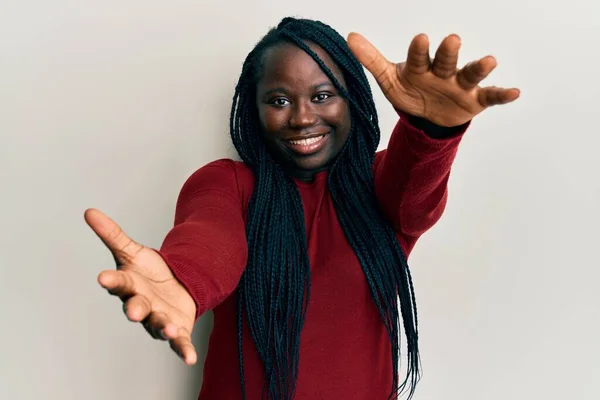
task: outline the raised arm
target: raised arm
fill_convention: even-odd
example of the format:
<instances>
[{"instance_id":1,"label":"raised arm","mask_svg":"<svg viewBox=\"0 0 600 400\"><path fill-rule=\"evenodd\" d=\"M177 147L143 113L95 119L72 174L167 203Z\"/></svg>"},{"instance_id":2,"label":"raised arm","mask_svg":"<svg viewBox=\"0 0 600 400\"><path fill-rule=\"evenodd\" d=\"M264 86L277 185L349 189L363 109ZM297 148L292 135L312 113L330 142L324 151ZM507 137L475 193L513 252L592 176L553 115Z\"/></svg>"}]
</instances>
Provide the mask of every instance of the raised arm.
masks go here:
<instances>
[{"instance_id":1,"label":"raised arm","mask_svg":"<svg viewBox=\"0 0 600 400\"><path fill-rule=\"evenodd\" d=\"M429 52L429 42L426 35L420 34L413 39L409 47L406 62L391 63L369 42L361 34L351 33L348 37L348 45L357 58L374 77L388 100L399 113L401 117L393 133L387 150L379 154L375 167L375 181L377 193L385 213L394 225L398 233L414 240L438 220L446 203L448 176L462 135L473 118L490 106L509 103L517 99L521 92L517 89L506 89L494 87L480 87L479 83L489 75L496 66L496 61L491 55L467 64L461 69L457 68L458 55L461 42L457 35L449 35L442 41L432 61Z\"/></svg>"},{"instance_id":2,"label":"raised arm","mask_svg":"<svg viewBox=\"0 0 600 400\"><path fill-rule=\"evenodd\" d=\"M245 267L247 259L247 247L242 203L238 188L234 162L230 160L218 160L203 167L194 173L183 186L177 202L174 227L167 235L159 251L177 278L190 293L196 305L196 317L218 305L235 290Z\"/></svg>"},{"instance_id":3,"label":"raised arm","mask_svg":"<svg viewBox=\"0 0 600 400\"><path fill-rule=\"evenodd\" d=\"M198 360L191 338L194 320L206 310L215 306L235 289L244 269L246 261L245 229L234 166L231 161L216 161L202 168L192 175L184 185L177 204L175 227L168 234L159 252L134 241L112 220L98 210L88 209L85 214L85 220L110 251L116 263L116 269L103 270L98 277L99 284L112 295L117 296L123 301L123 312L130 321L142 324L148 333L155 339L168 341L172 349L188 364L193 364Z\"/></svg>"},{"instance_id":4,"label":"raised arm","mask_svg":"<svg viewBox=\"0 0 600 400\"><path fill-rule=\"evenodd\" d=\"M377 154L374 172L376 193L383 211L397 233L403 236L406 241L406 250L410 250L418 238L438 221L445 208L447 196L447 185L452 165L460 142L468 124L453 128L447 128L436 126L426 121L399 112L400 118L393 131L387 149Z\"/></svg>"}]
</instances>

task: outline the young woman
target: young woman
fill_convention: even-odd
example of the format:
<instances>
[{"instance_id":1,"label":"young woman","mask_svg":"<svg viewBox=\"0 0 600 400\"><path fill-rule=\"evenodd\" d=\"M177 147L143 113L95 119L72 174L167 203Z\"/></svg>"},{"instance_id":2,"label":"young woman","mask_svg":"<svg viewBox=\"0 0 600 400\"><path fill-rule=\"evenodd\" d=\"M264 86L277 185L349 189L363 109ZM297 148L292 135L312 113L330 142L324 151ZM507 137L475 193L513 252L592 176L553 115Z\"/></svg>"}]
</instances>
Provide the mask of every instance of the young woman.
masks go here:
<instances>
[{"instance_id":1,"label":"young woman","mask_svg":"<svg viewBox=\"0 0 600 400\"><path fill-rule=\"evenodd\" d=\"M418 34L410 45L406 62L395 64L387 60L362 36L352 33L346 42L334 29L318 21L285 18L256 45L244 62L231 110L231 138L243 162L221 159L200 168L184 184L177 203L175 224L158 252L134 242L112 220L95 209L86 210L85 219L114 255L118 268L100 273L99 284L123 300L127 318L141 323L153 338L166 340L188 365L197 362L190 336L195 320L208 310L214 310L214 326L209 345L200 399L388 399L406 390L411 397L419 377L418 328L413 285L406 260L418 238L440 218L446 203L448 177L459 144L472 118L490 106L511 102L519 97L518 89L484 88L478 84L496 67L491 55L457 69L460 40L455 34L445 38L431 61L427 36ZM363 65L373 76L400 117L385 151L376 152L380 138L377 113ZM400 377L399 360L404 346L407 359L404 377ZM405 346L400 343L401 327L407 338Z\"/></svg>"}]
</instances>

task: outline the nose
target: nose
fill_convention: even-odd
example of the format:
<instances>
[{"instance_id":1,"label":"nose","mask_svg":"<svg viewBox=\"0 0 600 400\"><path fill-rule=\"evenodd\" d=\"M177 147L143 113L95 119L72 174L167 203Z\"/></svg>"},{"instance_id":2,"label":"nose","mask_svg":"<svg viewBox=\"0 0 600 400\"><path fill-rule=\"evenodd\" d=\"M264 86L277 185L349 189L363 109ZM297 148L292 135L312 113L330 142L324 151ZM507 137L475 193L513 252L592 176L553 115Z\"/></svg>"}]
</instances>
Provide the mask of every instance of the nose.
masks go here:
<instances>
[{"instance_id":1,"label":"nose","mask_svg":"<svg viewBox=\"0 0 600 400\"><path fill-rule=\"evenodd\" d=\"M298 102L294 104L290 117L289 122L290 127L295 128L305 128L310 127L314 125L318 122L318 115L314 112L311 101L308 102Z\"/></svg>"}]
</instances>

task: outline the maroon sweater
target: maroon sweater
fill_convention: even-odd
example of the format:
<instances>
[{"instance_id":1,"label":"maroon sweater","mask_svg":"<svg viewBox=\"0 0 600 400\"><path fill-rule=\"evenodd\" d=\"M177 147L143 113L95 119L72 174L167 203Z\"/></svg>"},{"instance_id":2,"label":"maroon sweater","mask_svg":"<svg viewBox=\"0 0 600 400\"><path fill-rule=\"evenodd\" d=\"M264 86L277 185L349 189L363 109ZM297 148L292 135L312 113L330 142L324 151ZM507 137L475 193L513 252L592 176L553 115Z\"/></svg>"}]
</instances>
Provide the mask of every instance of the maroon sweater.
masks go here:
<instances>
[{"instance_id":1,"label":"maroon sweater","mask_svg":"<svg viewBox=\"0 0 600 400\"><path fill-rule=\"evenodd\" d=\"M391 347L359 262L341 228L327 184L327 172L320 172L311 183L297 181L304 206L308 247L311 269L311 295L301 339L299 373L295 400L336 399L385 400L391 391L392 375ZM175 225L165 239L160 252L177 277L190 293L197 306L197 317L209 310L214 310L214 326L205 363L203 384L199 399L240 400L241 395L238 354L236 300L234 293L247 261L247 248L245 230L248 205L254 186L254 175L243 163L224 159L210 163L196 171L183 186L177 203ZM438 221L445 207L447 196L447 183L454 158L467 125L450 137L436 139L416 127L407 116L400 114L400 119L393 132L387 149L377 153L374 165L375 187L382 209L392 224L402 247L408 256L420 236ZM263 386L263 368L246 324L243 335L244 363L247 398L251 400L260 399Z\"/></svg>"}]
</instances>

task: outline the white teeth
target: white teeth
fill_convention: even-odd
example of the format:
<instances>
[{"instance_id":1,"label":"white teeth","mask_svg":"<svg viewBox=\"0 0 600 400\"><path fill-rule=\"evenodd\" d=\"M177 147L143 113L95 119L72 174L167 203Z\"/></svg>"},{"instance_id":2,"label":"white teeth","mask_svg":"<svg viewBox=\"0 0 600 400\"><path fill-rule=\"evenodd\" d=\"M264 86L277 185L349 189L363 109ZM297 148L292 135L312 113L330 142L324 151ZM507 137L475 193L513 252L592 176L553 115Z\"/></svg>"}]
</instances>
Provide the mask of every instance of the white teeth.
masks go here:
<instances>
[{"instance_id":1,"label":"white teeth","mask_svg":"<svg viewBox=\"0 0 600 400\"><path fill-rule=\"evenodd\" d=\"M322 139L324 135L322 135L320 136L306 139L298 140L290 140L289 142L295 145L298 145L307 146L311 144L315 143Z\"/></svg>"}]
</instances>

